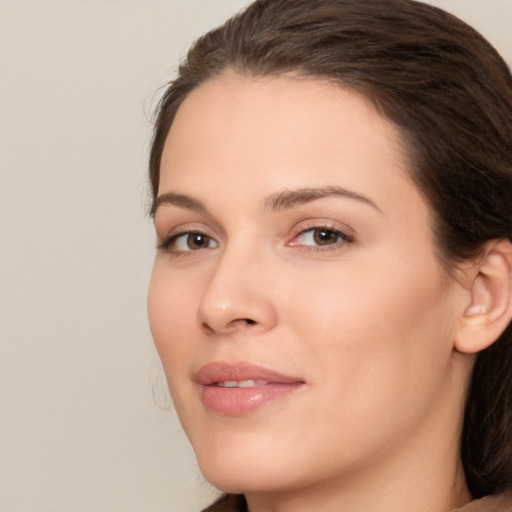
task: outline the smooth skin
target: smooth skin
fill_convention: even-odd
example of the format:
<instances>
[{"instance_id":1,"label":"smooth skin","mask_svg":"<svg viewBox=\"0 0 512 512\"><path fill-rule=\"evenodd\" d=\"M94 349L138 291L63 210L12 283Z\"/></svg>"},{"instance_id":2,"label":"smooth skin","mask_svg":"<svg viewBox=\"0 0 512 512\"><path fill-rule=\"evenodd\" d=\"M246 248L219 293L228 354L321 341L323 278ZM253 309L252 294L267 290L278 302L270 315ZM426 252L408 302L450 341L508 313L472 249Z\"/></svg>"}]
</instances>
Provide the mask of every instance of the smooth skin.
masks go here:
<instances>
[{"instance_id":1,"label":"smooth skin","mask_svg":"<svg viewBox=\"0 0 512 512\"><path fill-rule=\"evenodd\" d=\"M159 246L150 285L148 305L151 330L166 373L172 399L207 480L224 491L245 493L251 512L370 512L446 512L470 501L457 451L464 399L475 352L492 341L485 337L462 351L455 345L466 342L467 329L481 333L471 317L481 318L494 303L491 292L473 296L473 283L481 276L477 266L469 265L455 277L440 262L433 242L430 209L407 173L408 163L396 129L372 109L358 94L317 81L292 77L252 78L227 73L194 89L180 107L164 147L158 205L154 218ZM216 414L204 407L194 375L201 366L212 361L254 363L303 380L305 384L299 391L242 416ZM497 255L497 266L511 261Z\"/></svg>"}]
</instances>

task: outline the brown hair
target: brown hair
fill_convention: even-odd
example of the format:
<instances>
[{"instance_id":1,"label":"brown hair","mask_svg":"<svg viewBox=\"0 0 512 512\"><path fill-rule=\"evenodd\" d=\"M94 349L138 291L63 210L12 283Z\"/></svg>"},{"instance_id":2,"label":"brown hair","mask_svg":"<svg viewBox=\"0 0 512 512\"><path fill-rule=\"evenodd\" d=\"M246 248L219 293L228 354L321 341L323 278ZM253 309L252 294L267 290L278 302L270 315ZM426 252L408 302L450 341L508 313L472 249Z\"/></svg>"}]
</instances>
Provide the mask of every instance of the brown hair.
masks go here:
<instances>
[{"instance_id":1,"label":"brown hair","mask_svg":"<svg viewBox=\"0 0 512 512\"><path fill-rule=\"evenodd\" d=\"M410 174L431 205L434 219L433 229L441 261L449 268L466 259L476 257L486 241L497 239L512 239L512 77L505 63L493 47L476 31L452 15L423 3L409 0L258 0L241 13L197 40L180 66L178 76L168 87L158 107L150 158L150 178L154 199L158 193L160 161L166 137L178 108L192 89L228 70L251 76L273 76L291 72L300 76L318 78L358 92L398 128L410 159ZM510 324L500 338L477 358L468 395L461 446L461 453L470 492L476 497L512 489L512 328Z\"/></svg>"}]
</instances>

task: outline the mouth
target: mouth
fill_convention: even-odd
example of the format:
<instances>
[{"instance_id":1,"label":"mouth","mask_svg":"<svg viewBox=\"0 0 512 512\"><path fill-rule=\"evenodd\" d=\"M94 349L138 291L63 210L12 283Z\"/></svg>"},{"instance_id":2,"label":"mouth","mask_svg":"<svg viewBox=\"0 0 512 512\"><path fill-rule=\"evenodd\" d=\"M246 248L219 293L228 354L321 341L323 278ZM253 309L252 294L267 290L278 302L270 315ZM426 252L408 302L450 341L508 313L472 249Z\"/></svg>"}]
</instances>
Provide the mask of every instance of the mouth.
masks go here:
<instances>
[{"instance_id":1,"label":"mouth","mask_svg":"<svg viewBox=\"0 0 512 512\"><path fill-rule=\"evenodd\" d=\"M195 381L199 384L202 403L209 410L222 415L239 416L248 414L274 401L284 399L300 389L305 385L305 380L293 376L289 376L261 366L247 363L230 364L223 362L212 362L202 367L195 375Z\"/></svg>"},{"instance_id":2,"label":"mouth","mask_svg":"<svg viewBox=\"0 0 512 512\"><path fill-rule=\"evenodd\" d=\"M228 381L223 381L212 384L220 387L233 388L237 387L242 388L261 387L269 384L269 382L263 380L259 380L247 379L249 380L235 381L234 380Z\"/></svg>"}]
</instances>

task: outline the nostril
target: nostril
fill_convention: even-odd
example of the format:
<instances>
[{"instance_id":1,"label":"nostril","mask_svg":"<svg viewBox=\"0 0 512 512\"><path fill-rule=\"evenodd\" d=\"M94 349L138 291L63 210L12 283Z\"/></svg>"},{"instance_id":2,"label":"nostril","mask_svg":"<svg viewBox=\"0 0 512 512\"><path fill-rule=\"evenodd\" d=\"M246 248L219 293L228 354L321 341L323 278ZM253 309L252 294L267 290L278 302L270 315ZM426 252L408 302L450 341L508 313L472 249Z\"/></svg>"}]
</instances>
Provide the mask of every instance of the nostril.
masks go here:
<instances>
[{"instance_id":1,"label":"nostril","mask_svg":"<svg viewBox=\"0 0 512 512\"><path fill-rule=\"evenodd\" d=\"M211 325L207 322L201 322L200 327L203 332L210 335L216 333L228 333L245 326L251 326L256 325L259 323L253 319L247 318L240 318L231 321L224 325L214 326L216 325Z\"/></svg>"},{"instance_id":2,"label":"nostril","mask_svg":"<svg viewBox=\"0 0 512 512\"><path fill-rule=\"evenodd\" d=\"M205 322L201 322L201 327L204 332L208 334L212 334L214 331L215 330L211 327Z\"/></svg>"}]
</instances>

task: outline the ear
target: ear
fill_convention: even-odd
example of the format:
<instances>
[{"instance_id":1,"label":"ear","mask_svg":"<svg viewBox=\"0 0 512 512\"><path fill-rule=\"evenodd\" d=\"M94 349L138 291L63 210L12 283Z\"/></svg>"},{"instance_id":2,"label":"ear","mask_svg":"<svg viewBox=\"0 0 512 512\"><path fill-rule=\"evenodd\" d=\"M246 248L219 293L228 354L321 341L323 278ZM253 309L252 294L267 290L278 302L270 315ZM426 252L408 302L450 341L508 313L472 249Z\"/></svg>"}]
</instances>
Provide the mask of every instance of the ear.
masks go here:
<instances>
[{"instance_id":1,"label":"ear","mask_svg":"<svg viewBox=\"0 0 512 512\"><path fill-rule=\"evenodd\" d=\"M463 353L474 354L490 346L501 334L512 320L512 244L507 240L502 241L493 241L488 243L483 256L472 269L467 271L467 278L469 278L468 289L470 297L470 303L466 305L465 311L459 320L455 337L455 349Z\"/></svg>"}]
</instances>

